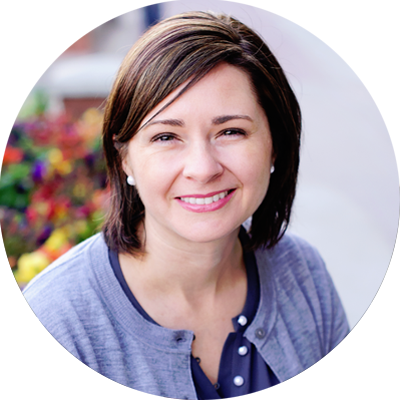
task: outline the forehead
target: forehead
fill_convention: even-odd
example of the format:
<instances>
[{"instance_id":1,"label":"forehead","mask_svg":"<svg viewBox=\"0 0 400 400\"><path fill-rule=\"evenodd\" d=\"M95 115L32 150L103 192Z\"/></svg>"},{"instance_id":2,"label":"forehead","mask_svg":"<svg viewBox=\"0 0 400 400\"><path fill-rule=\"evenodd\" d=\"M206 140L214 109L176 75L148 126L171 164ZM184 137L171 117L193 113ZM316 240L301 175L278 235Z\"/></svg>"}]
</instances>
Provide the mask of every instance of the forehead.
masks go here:
<instances>
[{"instance_id":1,"label":"forehead","mask_svg":"<svg viewBox=\"0 0 400 400\"><path fill-rule=\"evenodd\" d=\"M254 89L248 74L237 67L223 63L213 69L198 82L178 97L176 97L189 82L185 82L170 94L153 109L143 120L141 127L151 120L155 116L159 117L177 113L191 115L194 113L213 114L217 115L222 114L227 111L237 113L237 114L263 112L261 108L258 104Z\"/></svg>"}]
</instances>

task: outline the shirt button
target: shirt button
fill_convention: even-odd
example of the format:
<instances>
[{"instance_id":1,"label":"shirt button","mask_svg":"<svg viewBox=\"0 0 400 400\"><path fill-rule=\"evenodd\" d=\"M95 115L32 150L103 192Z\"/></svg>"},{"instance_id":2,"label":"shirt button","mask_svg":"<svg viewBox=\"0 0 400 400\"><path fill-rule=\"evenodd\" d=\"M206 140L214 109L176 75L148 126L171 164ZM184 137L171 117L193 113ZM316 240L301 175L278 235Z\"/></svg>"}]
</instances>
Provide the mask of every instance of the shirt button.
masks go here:
<instances>
[{"instance_id":1,"label":"shirt button","mask_svg":"<svg viewBox=\"0 0 400 400\"><path fill-rule=\"evenodd\" d=\"M242 376L238 375L239 376L234 377L233 382L235 386L239 387L243 385L244 383L244 378Z\"/></svg>"},{"instance_id":2,"label":"shirt button","mask_svg":"<svg viewBox=\"0 0 400 400\"><path fill-rule=\"evenodd\" d=\"M266 334L264 329L262 328L257 328L255 332L255 336L259 339L260 339L264 338Z\"/></svg>"},{"instance_id":3,"label":"shirt button","mask_svg":"<svg viewBox=\"0 0 400 400\"><path fill-rule=\"evenodd\" d=\"M241 326L245 326L247 323L247 319L244 315L240 315L242 316L239 316L238 321L237 321Z\"/></svg>"},{"instance_id":4,"label":"shirt button","mask_svg":"<svg viewBox=\"0 0 400 400\"><path fill-rule=\"evenodd\" d=\"M238 354L241 356L245 356L248 352L248 348L246 346L242 346L238 348Z\"/></svg>"},{"instance_id":5,"label":"shirt button","mask_svg":"<svg viewBox=\"0 0 400 400\"><path fill-rule=\"evenodd\" d=\"M186 342L186 338L185 337L180 335L181 334L177 334L175 337L175 341L179 344L185 342Z\"/></svg>"}]
</instances>

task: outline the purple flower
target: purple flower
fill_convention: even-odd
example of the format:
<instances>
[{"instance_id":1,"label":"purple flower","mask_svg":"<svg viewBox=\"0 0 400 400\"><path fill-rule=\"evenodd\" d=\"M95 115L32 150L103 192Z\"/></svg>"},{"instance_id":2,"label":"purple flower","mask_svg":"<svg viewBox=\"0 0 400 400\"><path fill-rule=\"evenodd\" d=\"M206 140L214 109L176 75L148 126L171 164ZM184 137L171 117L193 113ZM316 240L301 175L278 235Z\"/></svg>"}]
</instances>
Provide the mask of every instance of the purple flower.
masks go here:
<instances>
[{"instance_id":1,"label":"purple flower","mask_svg":"<svg viewBox=\"0 0 400 400\"><path fill-rule=\"evenodd\" d=\"M42 161L35 161L32 171L32 178L35 183L39 183L42 182L46 172L46 163Z\"/></svg>"},{"instance_id":2,"label":"purple flower","mask_svg":"<svg viewBox=\"0 0 400 400\"><path fill-rule=\"evenodd\" d=\"M48 239L53 229L53 227L49 225L46 225L40 234L37 239L37 245L40 246Z\"/></svg>"},{"instance_id":3,"label":"purple flower","mask_svg":"<svg viewBox=\"0 0 400 400\"><path fill-rule=\"evenodd\" d=\"M93 154L87 154L84 158L87 166L90 168L92 168L94 166L95 160L95 155Z\"/></svg>"}]
</instances>

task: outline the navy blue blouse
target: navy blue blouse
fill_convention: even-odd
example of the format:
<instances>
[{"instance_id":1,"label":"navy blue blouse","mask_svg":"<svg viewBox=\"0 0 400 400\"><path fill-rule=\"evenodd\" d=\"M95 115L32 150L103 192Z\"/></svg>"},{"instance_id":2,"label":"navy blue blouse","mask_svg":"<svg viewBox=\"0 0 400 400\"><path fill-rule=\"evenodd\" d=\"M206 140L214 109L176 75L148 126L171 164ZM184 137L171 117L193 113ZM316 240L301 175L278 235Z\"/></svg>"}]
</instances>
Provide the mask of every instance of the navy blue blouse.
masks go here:
<instances>
[{"instance_id":1,"label":"navy blue blouse","mask_svg":"<svg viewBox=\"0 0 400 400\"><path fill-rule=\"evenodd\" d=\"M259 303L260 289L258 272L254 252L244 252L244 260L246 268L248 285L246 302L241 314L231 320L236 331L229 334L224 345L221 357L219 369L218 382L213 385L207 377L201 368L201 360L192 356L191 361L192 374L198 399L203 400L234 397L248 394L265 389L280 382L257 351L256 347L243 336L244 332L255 316ZM139 313L150 322L157 324L140 305L129 288L121 270L117 253L109 249L109 258L116 277L129 300ZM243 227L239 235L242 245L249 239Z\"/></svg>"}]
</instances>

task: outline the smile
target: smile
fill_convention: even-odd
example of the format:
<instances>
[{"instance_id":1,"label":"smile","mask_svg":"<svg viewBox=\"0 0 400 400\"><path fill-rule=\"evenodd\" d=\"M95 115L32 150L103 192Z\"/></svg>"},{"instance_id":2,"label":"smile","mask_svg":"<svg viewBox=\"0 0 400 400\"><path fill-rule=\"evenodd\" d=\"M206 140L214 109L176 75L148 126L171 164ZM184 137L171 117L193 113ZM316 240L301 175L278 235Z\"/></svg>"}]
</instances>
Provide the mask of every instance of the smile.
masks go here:
<instances>
[{"instance_id":1,"label":"smile","mask_svg":"<svg viewBox=\"0 0 400 400\"><path fill-rule=\"evenodd\" d=\"M225 191L220 193L209 197L181 197L180 199L186 203L202 205L205 204L210 204L224 198L228 195L228 191Z\"/></svg>"},{"instance_id":2,"label":"smile","mask_svg":"<svg viewBox=\"0 0 400 400\"><path fill-rule=\"evenodd\" d=\"M200 213L204 212L208 212L217 210L225 206L233 196L235 189L231 189L225 191L212 193L205 195L195 195L180 197L175 198L181 206L185 209L189 211Z\"/></svg>"}]
</instances>

